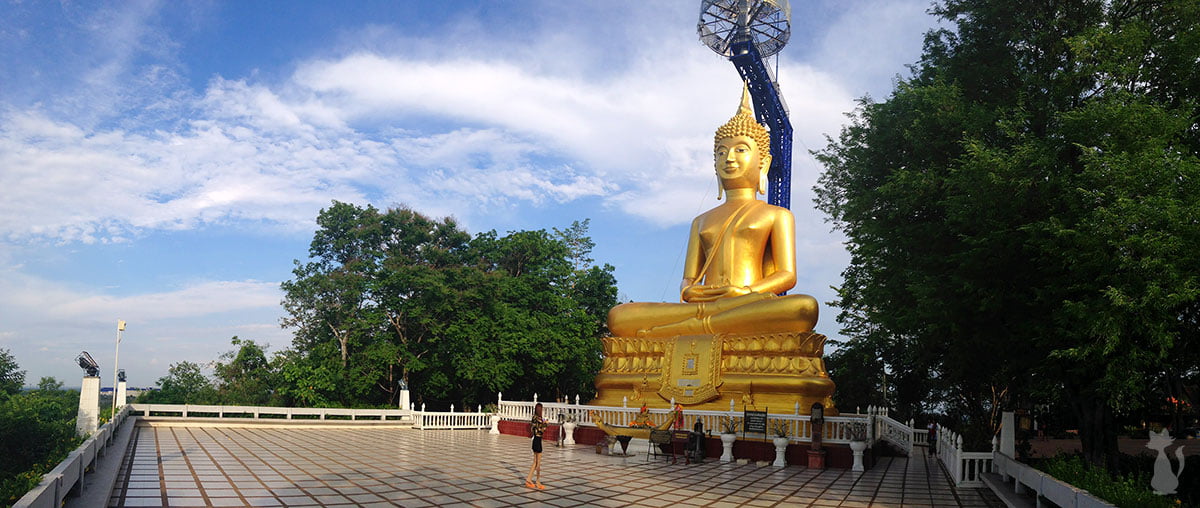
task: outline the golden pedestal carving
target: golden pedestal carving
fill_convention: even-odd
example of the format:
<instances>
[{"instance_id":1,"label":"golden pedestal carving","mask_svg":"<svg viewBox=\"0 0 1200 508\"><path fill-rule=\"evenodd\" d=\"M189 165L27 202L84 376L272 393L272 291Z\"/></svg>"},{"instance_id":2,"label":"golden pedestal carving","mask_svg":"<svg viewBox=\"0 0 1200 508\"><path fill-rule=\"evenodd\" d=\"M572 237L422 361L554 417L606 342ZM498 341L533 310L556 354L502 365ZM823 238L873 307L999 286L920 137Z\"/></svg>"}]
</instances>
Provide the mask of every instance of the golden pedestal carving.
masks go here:
<instances>
[{"instance_id":1,"label":"golden pedestal carving","mask_svg":"<svg viewBox=\"0 0 1200 508\"><path fill-rule=\"evenodd\" d=\"M827 414L837 415L832 399L834 384L825 371L822 358L825 336L811 332L762 334L709 334L656 338L614 337L603 338L605 360L594 381L598 392L591 404L617 406L625 400L629 406L668 407L672 398L688 409L711 410L729 410L729 400L734 400L736 409L769 410L776 413L791 413L799 402L802 414L808 414L813 403L822 403Z\"/></svg>"}]
</instances>

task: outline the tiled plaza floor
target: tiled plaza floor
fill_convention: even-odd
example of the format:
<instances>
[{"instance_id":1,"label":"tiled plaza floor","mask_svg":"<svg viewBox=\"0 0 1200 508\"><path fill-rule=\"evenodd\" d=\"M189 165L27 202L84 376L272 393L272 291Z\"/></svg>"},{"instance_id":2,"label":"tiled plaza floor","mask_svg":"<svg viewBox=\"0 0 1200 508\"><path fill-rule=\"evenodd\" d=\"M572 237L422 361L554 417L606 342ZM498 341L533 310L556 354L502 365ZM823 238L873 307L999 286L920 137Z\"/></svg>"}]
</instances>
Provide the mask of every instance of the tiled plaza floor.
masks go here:
<instances>
[{"instance_id":1,"label":"tiled plaza floor","mask_svg":"<svg viewBox=\"0 0 1200 508\"><path fill-rule=\"evenodd\" d=\"M954 490L936 464L922 456L911 459L887 458L867 472L727 464L711 459L699 465L671 464L668 460L596 455L590 446L556 448L551 442L545 448L542 478L548 489L539 492L522 486L531 458L528 438L473 431L426 431L398 428L325 429L295 428L138 427L109 506L477 506L604 506L823 507L996 506L1000 503L988 490Z\"/></svg>"}]
</instances>

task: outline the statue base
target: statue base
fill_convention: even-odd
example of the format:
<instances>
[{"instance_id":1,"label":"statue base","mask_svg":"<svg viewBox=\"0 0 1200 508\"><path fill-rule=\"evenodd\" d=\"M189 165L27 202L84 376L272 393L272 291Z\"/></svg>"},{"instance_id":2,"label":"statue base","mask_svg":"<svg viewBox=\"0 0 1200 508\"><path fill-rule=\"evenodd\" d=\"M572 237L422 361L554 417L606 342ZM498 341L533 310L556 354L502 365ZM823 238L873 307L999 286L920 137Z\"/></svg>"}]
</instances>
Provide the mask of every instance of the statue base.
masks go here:
<instances>
[{"instance_id":1,"label":"statue base","mask_svg":"<svg viewBox=\"0 0 1200 508\"><path fill-rule=\"evenodd\" d=\"M813 403L822 403L828 416L839 414L832 400L835 385L825 370L822 357L825 336L811 332L761 334L704 334L661 338L623 337L602 338L605 357L602 367L595 379L598 397L590 403L596 405L620 406L623 402L630 406L669 407L672 398L686 409L729 411L731 399L737 411L746 409L776 413L793 413L798 404L801 414L809 414Z\"/></svg>"}]
</instances>

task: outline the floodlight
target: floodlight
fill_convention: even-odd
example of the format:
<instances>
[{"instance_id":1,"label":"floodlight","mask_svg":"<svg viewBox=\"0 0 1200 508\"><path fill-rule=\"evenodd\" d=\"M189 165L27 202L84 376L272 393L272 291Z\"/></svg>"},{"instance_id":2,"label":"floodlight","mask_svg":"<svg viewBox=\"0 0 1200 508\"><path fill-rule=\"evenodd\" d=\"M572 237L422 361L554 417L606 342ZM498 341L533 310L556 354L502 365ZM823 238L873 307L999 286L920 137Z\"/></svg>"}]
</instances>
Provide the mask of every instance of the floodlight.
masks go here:
<instances>
[{"instance_id":1,"label":"floodlight","mask_svg":"<svg viewBox=\"0 0 1200 508\"><path fill-rule=\"evenodd\" d=\"M87 351L83 351L77 356L76 361L80 367L86 371L88 376L98 376L100 370L98 364Z\"/></svg>"}]
</instances>

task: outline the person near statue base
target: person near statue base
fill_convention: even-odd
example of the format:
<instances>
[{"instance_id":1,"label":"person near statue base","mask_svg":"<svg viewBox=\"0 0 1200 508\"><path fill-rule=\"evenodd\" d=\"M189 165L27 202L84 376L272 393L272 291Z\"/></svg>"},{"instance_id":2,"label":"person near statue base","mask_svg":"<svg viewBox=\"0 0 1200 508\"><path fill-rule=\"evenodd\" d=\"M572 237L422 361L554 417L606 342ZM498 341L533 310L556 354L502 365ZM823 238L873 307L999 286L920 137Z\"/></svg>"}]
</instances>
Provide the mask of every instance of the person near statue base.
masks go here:
<instances>
[{"instance_id":1,"label":"person near statue base","mask_svg":"<svg viewBox=\"0 0 1200 508\"><path fill-rule=\"evenodd\" d=\"M526 487L544 490L545 486L540 482L541 462L543 448L542 443L542 439L544 432L547 427L547 423L543 417L543 404L537 403L534 408L534 414L530 423L530 427L532 438L532 449L534 457L531 467L525 482Z\"/></svg>"},{"instance_id":2,"label":"person near statue base","mask_svg":"<svg viewBox=\"0 0 1200 508\"><path fill-rule=\"evenodd\" d=\"M933 457L936 453L937 437L937 427L935 421L930 421L927 428L927 438L929 455Z\"/></svg>"}]
</instances>

